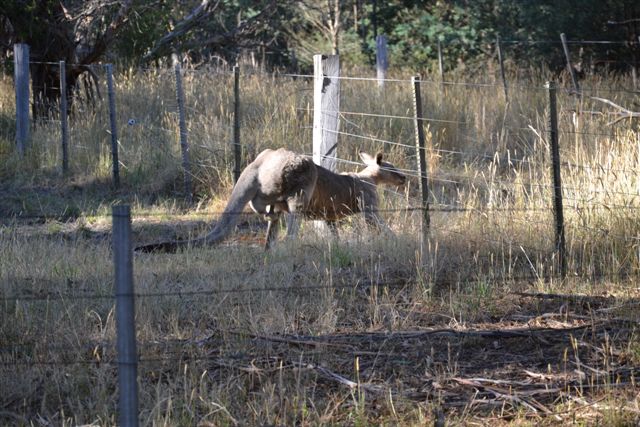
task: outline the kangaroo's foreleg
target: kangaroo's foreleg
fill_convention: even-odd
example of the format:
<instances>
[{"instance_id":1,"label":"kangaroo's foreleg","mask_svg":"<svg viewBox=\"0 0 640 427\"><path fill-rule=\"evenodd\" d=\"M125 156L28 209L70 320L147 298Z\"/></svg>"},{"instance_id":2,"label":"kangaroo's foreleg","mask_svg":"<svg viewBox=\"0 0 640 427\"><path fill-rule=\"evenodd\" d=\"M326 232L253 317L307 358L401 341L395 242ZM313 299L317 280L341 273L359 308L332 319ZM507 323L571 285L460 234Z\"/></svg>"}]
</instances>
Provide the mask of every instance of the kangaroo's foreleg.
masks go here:
<instances>
[{"instance_id":1,"label":"kangaroo's foreleg","mask_svg":"<svg viewBox=\"0 0 640 427\"><path fill-rule=\"evenodd\" d=\"M293 238L297 236L299 230L302 217L308 206L310 201L310 195L311 191L302 191L287 200L286 206L286 210L288 213L286 217L287 235L288 238Z\"/></svg>"},{"instance_id":2,"label":"kangaroo's foreleg","mask_svg":"<svg viewBox=\"0 0 640 427\"><path fill-rule=\"evenodd\" d=\"M277 237L279 230L279 225L280 213L275 214L270 216L268 221L268 225L266 234L265 249L266 250L270 249L274 241Z\"/></svg>"}]
</instances>

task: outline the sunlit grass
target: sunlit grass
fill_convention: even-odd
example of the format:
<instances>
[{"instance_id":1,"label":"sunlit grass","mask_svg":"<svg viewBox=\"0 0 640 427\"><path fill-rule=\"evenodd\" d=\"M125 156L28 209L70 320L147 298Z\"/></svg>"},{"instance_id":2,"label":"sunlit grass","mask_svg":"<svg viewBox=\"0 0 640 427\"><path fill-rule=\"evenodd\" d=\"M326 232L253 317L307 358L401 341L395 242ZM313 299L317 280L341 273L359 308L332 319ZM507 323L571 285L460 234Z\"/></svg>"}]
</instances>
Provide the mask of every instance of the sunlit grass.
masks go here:
<instances>
[{"instance_id":1,"label":"sunlit grass","mask_svg":"<svg viewBox=\"0 0 640 427\"><path fill-rule=\"evenodd\" d=\"M421 247L421 211L407 209L419 206L409 70L379 89L374 81L342 80L340 158L357 162L357 151L381 151L411 178L407 188L380 190L382 214L395 234L369 233L358 216L345 222L338 239L327 239L305 224L299 241L282 240L270 253L261 250L260 218L250 217L251 232L236 233L222 246L173 254L135 255L135 287L139 297L137 319L141 358L141 421L152 425L321 424L374 424L423 425L432 421L442 395L408 399L401 393L462 375L466 348L480 341L465 341L456 352L439 342L415 356L412 346L376 350L373 364L357 368L348 343L326 347L302 344L295 358L264 337L391 333L437 327L465 329L493 323L510 328L524 309L510 294L522 290L617 297L624 302L584 314L581 319L610 312L621 318L638 318L625 299L638 299L638 289L627 278L638 273L638 191L640 187L637 122L624 121L610 127L606 107L588 95L604 97L632 107L629 76L588 76L582 100L559 91L560 131L569 279L561 282L556 259L547 109L546 71L536 71L527 78L511 78L508 104L500 86L441 85L424 72L422 85L429 157L431 225L425 247ZM134 244L199 234L210 227L224 207L233 183L233 97L231 72L220 70L186 70L184 77L187 125L196 202L185 205L173 70L131 71L116 75L122 190L111 188L111 141L106 100L77 100L71 120L71 175L62 176L58 118L36 125L27 158L18 158L13 147L11 81L0 79L0 120L9 124L0 128L1 216L37 216L74 218L75 222L46 219L27 224L6 220L0 231L0 292L4 297L0 333L2 345L22 344L6 361L47 362L39 365L3 368L1 389L11 391L4 401L10 420L35 419L36 414L56 424L115 424L115 332L110 241L110 205L115 202L130 202L134 215ZM243 70L241 80L241 145L244 165L265 148L283 147L311 154L312 81ZM560 399L554 408L562 419L624 424L632 419L637 397L613 392L598 382L593 395L601 399L586 413L578 399ZM637 329L627 341L597 342L604 370L629 360L638 365ZM325 366L367 386L385 385L398 394L373 395L366 387L347 389L320 377L310 364ZM507 423L499 411L477 412L471 404L448 412L454 422ZM566 305L524 314L532 321L540 314L567 316ZM516 424L529 425L531 414L522 408L508 412ZM493 76L450 76L460 82L497 82ZM45 297L44 301L14 300L13 295ZM411 376L410 358L425 370ZM561 360L549 360L550 369L559 374ZM344 172L358 168L347 162L338 164ZM390 352L396 364L381 361ZM65 365L81 358L92 363ZM386 145L360 136L392 142Z\"/></svg>"}]
</instances>

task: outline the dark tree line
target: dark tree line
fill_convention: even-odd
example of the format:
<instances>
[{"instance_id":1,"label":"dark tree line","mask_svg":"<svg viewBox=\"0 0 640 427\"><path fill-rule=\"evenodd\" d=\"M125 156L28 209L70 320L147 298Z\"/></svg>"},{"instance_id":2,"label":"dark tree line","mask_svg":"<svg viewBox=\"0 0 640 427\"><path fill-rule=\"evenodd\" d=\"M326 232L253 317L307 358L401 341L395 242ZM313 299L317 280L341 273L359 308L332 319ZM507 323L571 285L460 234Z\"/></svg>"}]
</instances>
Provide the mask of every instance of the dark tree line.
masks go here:
<instances>
[{"instance_id":1,"label":"dark tree line","mask_svg":"<svg viewBox=\"0 0 640 427\"><path fill-rule=\"evenodd\" d=\"M361 65L373 63L376 34L387 34L392 63L408 64L417 70L432 65L436 58L436 44L442 42L447 67L472 66L495 54L494 40L498 34L504 39L528 41L559 41L559 32L565 32L570 40L620 40L628 43L616 45L585 45L581 52L584 58L590 56L611 68L627 69L640 60L640 2L632 0L451 0L181 0L0 0L0 55L10 58L13 43L24 42L31 46L32 74L35 118L44 115L60 95L58 84L58 66L46 63L64 60L69 64L67 69L68 97L83 76L91 83L92 75L88 65L101 61L133 65L154 63L163 65L174 52L189 59L192 64L207 64L213 60L234 63L243 52L255 52L273 67L309 67L314 53L340 52L344 63ZM516 44L507 50L509 57L521 64L546 62L554 69L562 69L562 50L550 44Z\"/></svg>"},{"instance_id":2,"label":"dark tree line","mask_svg":"<svg viewBox=\"0 0 640 427\"><path fill-rule=\"evenodd\" d=\"M279 36L271 31L274 26L272 19L280 13L286 12L285 3L273 0L249 1L106 0L0 0L0 50L5 58L10 56L14 43L26 43L30 45L32 87L34 96L33 113L36 118L47 115L50 108L60 97L58 61L63 60L68 64L66 96L72 101L71 94L82 75L90 81L96 77L88 66L100 61L127 63L140 63L160 60L176 53L186 54L196 61L203 61L214 55L224 58L230 58L242 50L262 46L266 48L277 44Z\"/></svg>"}]
</instances>

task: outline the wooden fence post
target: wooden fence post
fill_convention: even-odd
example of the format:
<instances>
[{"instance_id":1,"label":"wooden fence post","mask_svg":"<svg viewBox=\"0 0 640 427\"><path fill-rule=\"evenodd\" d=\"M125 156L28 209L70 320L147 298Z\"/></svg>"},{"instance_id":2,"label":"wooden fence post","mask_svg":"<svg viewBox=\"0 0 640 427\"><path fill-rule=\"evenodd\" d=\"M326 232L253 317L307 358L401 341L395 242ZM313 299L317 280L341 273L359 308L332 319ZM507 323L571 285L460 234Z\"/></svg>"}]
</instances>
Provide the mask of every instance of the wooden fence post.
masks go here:
<instances>
[{"instance_id":1,"label":"wooden fence post","mask_svg":"<svg viewBox=\"0 0 640 427\"><path fill-rule=\"evenodd\" d=\"M339 61L339 55L314 55L314 107L313 130L313 159L315 163L332 171L336 171L337 143L338 139L340 98Z\"/></svg>"},{"instance_id":2,"label":"wooden fence post","mask_svg":"<svg viewBox=\"0 0 640 427\"><path fill-rule=\"evenodd\" d=\"M561 33L560 36L567 64L567 68L570 74L572 81L573 87L577 95L580 91L580 90L575 71L571 63L570 54L568 46L566 37L564 33Z\"/></svg>"},{"instance_id":3,"label":"wooden fence post","mask_svg":"<svg viewBox=\"0 0 640 427\"><path fill-rule=\"evenodd\" d=\"M28 147L30 136L30 120L29 113L30 97L29 50L29 45L20 43L14 45L14 71L16 104L16 143L19 154L23 157Z\"/></svg>"},{"instance_id":4,"label":"wooden fence post","mask_svg":"<svg viewBox=\"0 0 640 427\"><path fill-rule=\"evenodd\" d=\"M505 102L509 103L507 83L505 72L502 52L501 47L500 36L498 35L496 39L496 45L499 63L504 92Z\"/></svg>"},{"instance_id":5,"label":"wooden fence post","mask_svg":"<svg viewBox=\"0 0 640 427\"><path fill-rule=\"evenodd\" d=\"M430 220L428 194L429 193L428 182L426 153L423 120L422 103L420 89L420 76L413 76L411 80L414 102L414 121L416 141L417 164L420 175L419 185L422 198L422 220L421 224L422 234L422 247L423 249L429 234Z\"/></svg>"},{"instance_id":6,"label":"wooden fence post","mask_svg":"<svg viewBox=\"0 0 640 427\"><path fill-rule=\"evenodd\" d=\"M65 61L60 61L59 65L60 103L61 136L62 138L61 142L62 154L62 168L63 174L67 174L69 169L68 148L69 135L68 134L68 116L66 74L66 66Z\"/></svg>"},{"instance_id":7,"label":"wooden fence post","mask_svg":"<svg viewBox=\"0 0 640 427\"><path fill-rule=\"evenodd\" d=\"M183 90L181 65L176 55L173 56L176 85L176 95L179 117L179 124L180 142L182 158L182 163L184 178L184 188L186 201L190 203L192 202L192 190L191 177L192 175L190 165L188 138L188 132L186 124L185 115L184 94Z\"/></svg>"},{"instance_id":8,"label":"wooden fence post","mask_svg":"<svg viewBox=\"0 0 640 427\"><path fill-rule=\"evenodd\" d=\"M554 213L556 229L555 244L556 250L559 260L560 269L562 280L566 277L567 268L566 257L566 245L564 225L562 190L558 133L557 99L555 82L549 81L546 85L549 96L549 128L552 162L552 174L554 190Z\"/></svg>"},{"instance_id":9,"label":"wooden fence post","mask_svg":"<svg viewBox=\"0 0 640 427\"><path fill-rule=\"evenodd\" d=\"M136 332L135 323L135 306L133 282L133 271L130 209L129 205L117 205L112 207L112 217L115 285L116 311L118 380L119 388L119 426L138 426L138 399L137 366Z\"/></svg>"},{"instance_id":10,"label":"wooden fence post","mask_svg":"<svg viewBox=\"0 0 640 427\"><path fill-rule=\"evenodd\" d=\"M109 109L111 136L111 144L113 184L115 188L119 188L120 186L119 164L118 153L118 140L117 133L116 110L115 94L113 80L113 68L112 64L106 64L107 79L108 91Z\"/></svg>"},{"instance_id":11,"label":"wooden fence post","mask_svg":"<svg viewBox=\"0 0 640 427\"><path fill-rule=\"evenodd\" d=\"M234 111L233 134L234 158L234 182L237 183L241 172L241 156L240 133L240 103L239 74L239 66L235 65L233 68L234 82Z\"/></svg>"},{"instance_id":12,"label":"wooden fence post","mask_svg":"<svg viewBox=\"0 0 640 427\"><path fill-rule=\"evenodd\" d=\"M437 44L438 62L439 72L441 83L441 90L444 95L445 85L445 81L443 63L441 44L440 40L438 40Z\"/></svg>"},{"instance_id":13,"label":"wooden fence post","mask_svg":"<svg viewBox=\"0 0 640 427\"><path fill-rule=\"evenodd\" d=\"M638 86L638 72L637 74L638 66L638 61L639 57L634 54L633 57L632 74L633 86L634 90L637 90ZM639 34L637 43L640 47L640 36Z\"/></svg>"},{"instance_id":14,"label":"wooden fence post","mask_svg":"<svg viewBox=\"0 0 640 427\"><path fill-rule=\"evenodd\" d=\"M378 84L378 88L383 88L385 83L386 73L388 66L387 43L387 39L385 35L378 35L376 38L376 65Z\"/></svg>"}]
</instances>

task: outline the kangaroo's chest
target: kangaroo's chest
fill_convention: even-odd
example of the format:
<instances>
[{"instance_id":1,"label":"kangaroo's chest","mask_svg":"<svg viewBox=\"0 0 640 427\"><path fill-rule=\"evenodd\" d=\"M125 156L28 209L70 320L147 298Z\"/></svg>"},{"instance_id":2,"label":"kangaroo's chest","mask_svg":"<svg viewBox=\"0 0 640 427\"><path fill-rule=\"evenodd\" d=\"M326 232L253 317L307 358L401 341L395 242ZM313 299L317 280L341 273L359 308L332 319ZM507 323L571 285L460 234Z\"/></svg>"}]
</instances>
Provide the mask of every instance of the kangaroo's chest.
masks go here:
<instances>
[{"instance_id":1,"label":"kangaroo's chest","mask_svg":"<svg viewBox=\"0 0 640 427\"><path fill-rule=\"evenodd\" d=\"M307 216L316 219L337 220L353 214L361 212L366 206L367 200L366 193L353 179L346 179L328 182L319 178L308 208Z\"/></svg>"}]
</instances>

